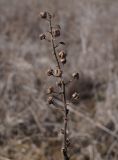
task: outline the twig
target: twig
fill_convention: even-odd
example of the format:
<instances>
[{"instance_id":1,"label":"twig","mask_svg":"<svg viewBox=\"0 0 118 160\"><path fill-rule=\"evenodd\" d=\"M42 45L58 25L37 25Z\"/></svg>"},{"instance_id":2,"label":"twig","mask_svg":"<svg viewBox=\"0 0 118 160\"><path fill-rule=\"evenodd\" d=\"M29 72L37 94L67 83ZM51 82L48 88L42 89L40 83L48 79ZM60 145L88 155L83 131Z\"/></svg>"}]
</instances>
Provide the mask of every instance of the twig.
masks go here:
<instances>
[{"instance_id":1,"label":"twig","mask_svg":"<svg viewBox=\"0 0 118 160\"><path fill-rule=\"evenodd\" d=\"M54 70L50 68L49 70L48 68L47 74L48 76L52 76L58 78L59 82L57 82L58 88L59 86L59 90L58 97L61 93L61 100L63 103L62 107L64 112L64 126L62 134L63 134L63 146L62 151L64 159L64 160L68 160L70 159L68 151L69 144L70 144L67 132L68 122L68 117L69 109L67 108L66 91L66 86L73 81L71 79L67 84L65 81L63 77L63 73L62 66L63 65L66 63L66 57L67 55L64 50L62 50L58 53L57 49L59 45L65 45L65 42L62 42L62 41L57 44L55 43L55 39L60 36L60 27L59 25L53 26L55 25L52 25L53 16L50 13L46 12L41 12L40 15L41 18L47 20L49 24L49 30L48 32L50 36L50 40L49 37L46 37L46 33L40 35L40 39L42 40L46 40L49 42L51 42L51 45L56 64L56 69ZM56 106L57 106L57 103L55 101L56 99L54 95L55 93L54 87L52 86L50 86L47 91L48 95L49 93L50 95L48 98L48 104L52 104ZM79 79L79 73L73 73L72 75L72 79ZM79 97L77 93L74 93L72 97L72 98L77 99ZM57 92L56 95L57 97ZM61 92L60 91L61 89Z\"/></svg>"},{"instance_id":2,"label":"twig","mask_svg":"<svg viewBox=\"0 0 118 160\"><path fill-rule=\"evenodd\" d=\"M68 118L67 106L66 101L65 85L65 83L63 79L63 77L61 74L60 77L59 76L62 86L62 93L63 99L64 113L64 138L63 143L64 141L63 152L64 160L69 160L68 152L67 147L67 142L66 144L67 138L67 132ZM54 46L56 46L54 42L54 40L52 28L52 16L50 16L49 19L49 24L51 36L52 47L54 56L58 67L58 69L62 71L59 61L57 55L56 51L56 47Z\"/></svg>"}]
</instances>

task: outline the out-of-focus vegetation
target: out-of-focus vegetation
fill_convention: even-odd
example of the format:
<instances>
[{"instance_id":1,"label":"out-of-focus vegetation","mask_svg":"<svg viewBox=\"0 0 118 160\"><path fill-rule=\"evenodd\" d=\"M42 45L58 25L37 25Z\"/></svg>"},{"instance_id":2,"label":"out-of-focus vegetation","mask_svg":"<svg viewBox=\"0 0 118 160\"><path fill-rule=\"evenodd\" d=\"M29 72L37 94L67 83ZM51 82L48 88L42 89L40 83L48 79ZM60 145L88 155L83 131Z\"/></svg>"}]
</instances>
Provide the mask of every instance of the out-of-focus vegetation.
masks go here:
<instances>
[{"instance_id":1,"label":"out-of-focus vegetation","mask_svg":"<svg viewBox=\"0 0 118 160\"><path fill-rule=\"evenodd\" d=\"M80 81L75 81L68 87L67 94L67 98L71 101L71 96L75 91L79 91L80 95L80 102L71 102L69 107L71 111L70 115L69 130L70 130L72 159L87 160L94 158L96 160L118 160L118 154L117 152L118 148L118 97L118 42L118 0L112 0L47 0L43 1L39 0L0 0L0 160L46 160L44 159L56 160L61 159L60 149L61 145L61 139L60 130L62 126L62 114L58 112L52 107L47 107L45 92L48 85L52 80L48 81L44 73L47 68L55 65L50 57L51 51L44 43L39 41L39 34L47 29L39 17L39 12L43 10L47 10L56 14L56 19L60 24L62 28L62 37L66 42L68 57L68 63L66 68L65 66L66 79L70 78L70 73L77 71L80 73Z\"/></svg>"}]
</instances>

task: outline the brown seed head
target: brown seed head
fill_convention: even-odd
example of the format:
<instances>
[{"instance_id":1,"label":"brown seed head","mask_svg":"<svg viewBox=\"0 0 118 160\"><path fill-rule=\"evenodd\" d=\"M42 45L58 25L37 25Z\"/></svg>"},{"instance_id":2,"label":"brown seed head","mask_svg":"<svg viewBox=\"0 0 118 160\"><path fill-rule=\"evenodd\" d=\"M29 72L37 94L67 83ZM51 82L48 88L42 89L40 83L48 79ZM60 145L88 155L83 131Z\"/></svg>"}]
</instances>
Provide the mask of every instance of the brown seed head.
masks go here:
<instances>
[{"instance_id":1,"label":"brown seed head","mask_svg":"<svg viewBox=\"0 0 118 160\"><path fill-rule=\"evenodd\" d=\"M65 64L66 62L66 58L63 58L59 60L62 62L60 63Z\"/></svg>"},{"instance_id":2,"label":"brown seed head","mask_svg":"<svg viewBox=\"0 0 118 160\"><path fill-rule=\"evenodd\" d=\"M54 89L51 85L47 90L47 94L50 94L54 92Z\"/></svg>"},{"instance_id":3,"label":"brown seed head","mask_svg":"<svg viewBox=\"0 0 118 160\"><path fill-rule=\"evenodd\" d=\"M53 69L48 69L47 71L47 75L50 76L54 75L53 74Z\"/></svg>"},{"instance_id":4,"label":"brown seed head","mask_svg":"<svg viewBox=\"0 0 118 160\"><path fill-rule=\"evenodd\" d=\"M66 58L66 53L64 51L60 51L58 55L59 55L59 58L64 59L62 58Z\"/></svg>"},{"instance_id":5,"label":"brown seed head","mask_svg":"<svg viewBox=\"0 0 118 160\"><path fill-rule=\"evenodd\" d=\"M48 104L53 104L53 97L51 96L47 98L49 99L47 100L48 102Z\"/></svg>"},{"instance_id":6,"label":"brown seed head","mask_svg":"<svg viewBox=\"0 0 118 160\"><path fill-rule=\"evenodd\" d=\"M40 17L44 19L48 18L47 17L47 12L40 12Z\"/></svg>"},{"instance_id":7,"label":"brown seed head","mask_svg":"<svg viewBox=\"0 0 118 160\"><path fill-rule=\"evenodd\" d=\"M38 37L40 37L40 40L44 40L46 38L45 34L42 34Z\"/></svg>"},{"instance_id":8,"label":"brown seed head","mask_svg":"<svg viewBox=\"0 0 118 160\"><path fill-rule=\"evenodd\" d=\"M54 75L57 77L61 77L62 75L62 71L60 69L56 69Z\"/></svg>"},{"instance_id":9,"label":"brown seed head","mask_svg":"<svg viewBox=\"0 0 118 160\"><path fill-rule=\"evenodd\" d=\"M58 29L54 29L53 32L54 37L59 37L60 35L60 30Z\"/></svg>"},{"instance_id":10,"label":"brown seed head","mask_svg":"<svg viewBox=\"0 0 118 160\"><path fill-rule=\"evenodd\" d=\"M79 73L73 73L72 76L74 79L79 79Z\"/></svg>"}]
</instances>

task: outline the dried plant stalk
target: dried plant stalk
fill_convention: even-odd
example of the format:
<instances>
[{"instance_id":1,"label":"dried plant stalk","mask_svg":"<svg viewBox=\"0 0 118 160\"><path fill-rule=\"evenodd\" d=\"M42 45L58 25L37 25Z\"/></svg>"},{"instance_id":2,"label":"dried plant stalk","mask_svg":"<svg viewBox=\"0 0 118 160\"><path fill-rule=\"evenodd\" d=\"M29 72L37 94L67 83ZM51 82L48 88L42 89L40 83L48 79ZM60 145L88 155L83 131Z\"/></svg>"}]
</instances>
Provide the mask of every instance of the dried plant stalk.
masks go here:
<instances>
[{"instance_id":1,"label":"dried plant stalk","mask_svg":"<svg viewBox=\"0 0 118 160\"><path fill-rule=\"evenodd\" d=\"M64 114L64 126L62 130L63 138L63 144L62 151L64 159L64 160L68 160L70 159L68 151L68 148L70 143L67 132L68 122L68 117L69 109L67 108L66 91L66 85L72 81L71 79L67 84L65 81L63 77L63 72L61 63L62 64L64 65L66 62L66 58L67 54L62 49L58 54L57 49L59 45L65 45L65 42L60 42L57 44L55 43L55 39L60 36L60 27L59 25L53 26L52 21L53 23L53 15L47 12L41 12L40 15L41 18L47 20L49 24L49 29L48 33L50 34L50 40L49 38L47 39L46 34L47 32L43 34L40 35L40 39L42 40L48 40L46 41L51 42L52 49L56 64L56 69L48 69L47 74L49 76L53 76L58 78L59 80L60 81L56 83L61 90L62 91L58 93L59 96L61 92L62 98ZM54 95L54 86L53 88L52 86L48 88L48 94L50 94L50 95L48 98L48 104L52 104L55 105L55 100L53 95L51 95L53 93ZM77 79L79 78L79 74L77 73L73 73L72 76L73 79ZM71 98L79 98L77 93L75 93L75 95Z\"/></svg>"}]
</instances>

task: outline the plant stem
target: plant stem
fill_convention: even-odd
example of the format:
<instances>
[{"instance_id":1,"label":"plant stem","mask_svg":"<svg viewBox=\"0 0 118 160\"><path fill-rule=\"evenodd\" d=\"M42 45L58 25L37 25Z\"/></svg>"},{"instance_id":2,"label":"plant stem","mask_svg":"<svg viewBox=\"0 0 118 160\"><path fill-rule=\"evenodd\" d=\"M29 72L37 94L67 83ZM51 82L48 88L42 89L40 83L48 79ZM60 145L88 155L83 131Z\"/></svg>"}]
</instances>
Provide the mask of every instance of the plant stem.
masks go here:
<instances>
[{"instance_id":1,"label":"plant stem","mask_svg":"<svg viewBox=\"0 0 118 160\"><path fill-rule=\"evenodd\" d=\"M66 91L65 93L66 88L65 83L63 79L63 75L62 75L58 78L60 78L62 86L62 98L64 110L64 130L63 145L63 154L64 160L69 160L68 152L67 141L67 133L68 119L68 112L66 100ZM58 69L62 70L61 69L61 67L57 56L55 44L53 34L52 21L52 17L50 17L49 20L49 25L51 37L51 41L53 52L57 65Z\"/></svg>"}]
</instances>

